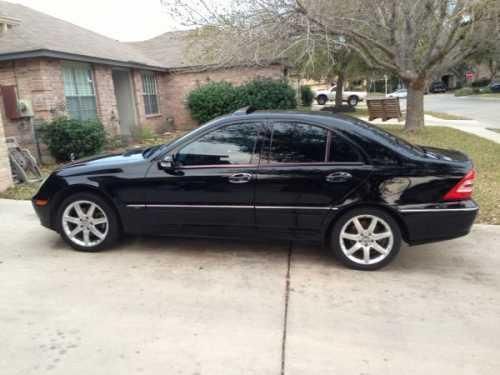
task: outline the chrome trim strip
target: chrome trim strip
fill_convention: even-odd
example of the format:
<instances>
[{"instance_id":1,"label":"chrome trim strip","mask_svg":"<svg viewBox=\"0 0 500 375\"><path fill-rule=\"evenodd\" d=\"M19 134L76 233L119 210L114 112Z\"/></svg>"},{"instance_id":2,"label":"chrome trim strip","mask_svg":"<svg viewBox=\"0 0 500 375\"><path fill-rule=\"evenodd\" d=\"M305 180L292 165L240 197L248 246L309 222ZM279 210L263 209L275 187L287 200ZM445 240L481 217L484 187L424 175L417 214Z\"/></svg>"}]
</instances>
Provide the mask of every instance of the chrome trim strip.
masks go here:
<instances>
[{"instance_id":1,"label":"chrome trim strip","mask_svg":"<svg viewBox=\"0 0 500 375\"><path fill-rule=\"evenodd\" d=\"M284 209L291 210L295 209L302 210L338 210L338 207L318 207L312 206L308 207L300 206L257 206L231 205L179 205L157 204L148 205L140 204L130 204L126 207L133 208L221 208L244 209L254 209L252 208L261 209Z\"/></svg>"},{"instance_id":2,"label":"chrome trim strip","mask_svg":"<svg viewBox=\"0 0 500 375\"><path fill-rule=\"evenodd\" d=\"M338 210L338 208L334 207L324 207L308 206L310 207L302 206L257 206L254 208L261 209L287 209L312 210Z\"/></svg>"},{"instance_id":3,"label":"chrome trim strip","mask_svg":"<svg viewBox=\"0 0 500 375\"><path fill-rule=\"evenodd\" d=\"M445 209L400 209L399 211L403 213L408 213L429 212L466 212L475 211L479 210L479 207L475 207L471 208L459 208L451 209L453 208Z\"/></svg>"},{"instance_id":4,"label":"chrome trim strip","mask_svg":"<svg viewBox=\"0 0 500 375\"><path fill-rule=\"evenodd\" d=\"M156 204L152 205L146 205L147 208L233 208L246 209L250 209L254 208L253 206L235 205L167 205Z\"/></svg>"}]
</instances>

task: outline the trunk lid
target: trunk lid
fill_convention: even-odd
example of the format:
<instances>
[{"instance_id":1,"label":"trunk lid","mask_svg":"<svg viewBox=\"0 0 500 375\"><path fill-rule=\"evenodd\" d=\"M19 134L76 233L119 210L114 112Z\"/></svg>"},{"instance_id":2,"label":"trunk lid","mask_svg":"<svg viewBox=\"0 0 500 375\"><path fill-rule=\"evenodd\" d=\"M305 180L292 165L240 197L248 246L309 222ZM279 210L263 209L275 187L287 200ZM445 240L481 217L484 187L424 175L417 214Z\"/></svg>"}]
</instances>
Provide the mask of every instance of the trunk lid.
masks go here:
<instances>
[{"instance_id":1,"label":"trunk lid","mask_svg":"<svg viewBox=\"0 0 500 375\"><path fill-rule=\"evenodd\" d=\"M423 151L428 158L456 162L471 162L471 159L465 154L459 151L453 150L444 149L433 147L423 146L419 146Z\"/></svg>"}]
</instances>

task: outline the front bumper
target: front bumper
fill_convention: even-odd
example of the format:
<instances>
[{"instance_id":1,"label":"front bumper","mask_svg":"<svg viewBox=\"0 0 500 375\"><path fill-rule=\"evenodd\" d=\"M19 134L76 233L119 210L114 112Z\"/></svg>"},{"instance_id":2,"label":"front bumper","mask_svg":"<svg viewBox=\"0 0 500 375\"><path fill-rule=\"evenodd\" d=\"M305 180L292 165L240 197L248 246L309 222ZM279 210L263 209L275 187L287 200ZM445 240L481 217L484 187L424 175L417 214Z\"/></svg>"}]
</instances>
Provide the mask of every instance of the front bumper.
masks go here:
<instances>
[{"instance_id":1,"label":"front bumper","mask_svg":"<svg viewBox=\"0 0 500 375\"><path fill-rule=\"evenodd\" d=\"M55 229L52 227L51 218L51 209L49 204L45 206L38 206L35 204L36 196L32 198L32 205L40 221L41 225L50 229Z\"/></svg>"},{"instance_id":2,"label":"front bumper","mask_svg":"<svg viewBox=\"0 0 500 375\"><path fill-rule=\"evenodd\" d=\"M400 216L404 223L407 230L407 240L410 245L414 245L432 242L447 240L467 235L470 231L479 211L479 206L472 200L461 202L455 202L433 205L423 205L399 207Z\"/></svg>"}]
</instances>

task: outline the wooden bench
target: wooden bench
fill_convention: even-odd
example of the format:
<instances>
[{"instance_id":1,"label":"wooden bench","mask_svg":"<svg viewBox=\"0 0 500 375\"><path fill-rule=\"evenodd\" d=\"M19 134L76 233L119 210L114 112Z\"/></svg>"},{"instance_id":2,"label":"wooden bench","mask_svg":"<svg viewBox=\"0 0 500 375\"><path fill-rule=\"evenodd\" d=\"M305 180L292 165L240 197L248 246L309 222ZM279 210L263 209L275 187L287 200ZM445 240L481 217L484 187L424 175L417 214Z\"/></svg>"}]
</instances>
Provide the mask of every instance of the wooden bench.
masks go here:
<instances>
[{"instance_id":1,"label":"wooden bench","mask_svg":"<svg viewBox=\"0 0 500 375\"><path fill-rule=\"evenodd\" d=\"M398 119L400 122L402 115L400 107L399 98L385 98L383 99L371 99L367 100L367 103L369 115L369 121L379 118L385 121L392 119Z\"/></svg>"}]
</instances>

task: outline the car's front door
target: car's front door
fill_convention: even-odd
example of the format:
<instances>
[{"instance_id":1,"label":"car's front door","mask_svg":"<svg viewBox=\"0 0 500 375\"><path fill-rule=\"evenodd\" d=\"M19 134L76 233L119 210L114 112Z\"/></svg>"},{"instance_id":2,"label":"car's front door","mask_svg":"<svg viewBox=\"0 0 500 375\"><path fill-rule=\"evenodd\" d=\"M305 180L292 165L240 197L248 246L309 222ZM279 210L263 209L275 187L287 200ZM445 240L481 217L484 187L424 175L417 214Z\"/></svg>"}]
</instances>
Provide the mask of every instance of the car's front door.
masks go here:
<instances>
[{"instance_id":1,"label":"car's front door","mask_svg":"<svg viewBox=\"0 0 500 375\"><path fill-rule=\"evenodd\" d=\"M364 162L362 154L349 140L329 129L314 124L292 121L272 121L268 124L264 142L262 156L257 175L257 185L255 198L256 214L256 225L259 232L276 234L284 236L296 235L306 237L316 236L321 229L324 218L367 178L371 170Z\"/></svg>"},{"instance_id":2,"label":"car's front door","mask_svg":"<svg viewBox=\"0 0 500 375\"><path fill-rule=\"evenodd\" d=\"M156 163L151 167L147 176L148 193L147 214L151 231L157 233L169 233L173 231L179 234L220 235L225 237L252 231L255 223L253 202L255 189L255 175L258 163L258 154L256 150L261 125L257 122L242 122L223 126L203 134L187 144L180 146L169 154L174 159L174 169L168 170Z\"/></svg>"}]
</instances>

